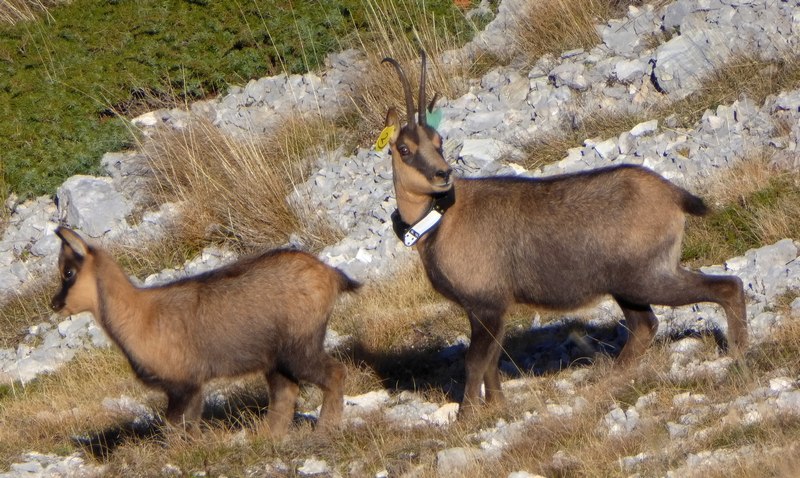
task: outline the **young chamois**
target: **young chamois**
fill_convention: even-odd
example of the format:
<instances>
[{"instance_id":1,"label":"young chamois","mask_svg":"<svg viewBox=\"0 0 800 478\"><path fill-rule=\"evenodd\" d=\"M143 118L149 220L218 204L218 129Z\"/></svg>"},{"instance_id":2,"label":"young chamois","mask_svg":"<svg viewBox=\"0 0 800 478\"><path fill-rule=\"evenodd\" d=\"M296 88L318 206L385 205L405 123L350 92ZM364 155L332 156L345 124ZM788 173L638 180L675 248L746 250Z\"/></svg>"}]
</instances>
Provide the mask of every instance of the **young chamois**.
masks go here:
<instances>
[{"instance_id":1,"label":"young chamois","mask_svg":"<svg viewBox=\"0 0 800 478\"><path fill-rule=\"evenodd\" d=\"M395 108L388 109L384 133L390 146L397 210L392 216L396 232L408 247L415 244L429 279L436 291L465 308L471 327L471 341L466 356L466 383L459 416L468 415L479 402L483 383L486 402L503 402L498 366L504 332L504 314L512 303L522 303L557 310L568 310L590 305L602 296L611 295L621 308L630 335L617 360L625 365L641 355L654 337L658 324L650 304L676 306L711 301L722 306L727 316L729 349L740 353L747 345L745 298L741 280L733 276L712 276L686 270L679 265L685 214L702 215L707 211L702 200L647 169L634 166L622 166L538 179L515 177L457 178L443 156L442 137L426 122L425 91L425 55L422 51L417 122L410 85L399 63L390 57L383 60L394 66L402 84L406 105L406 125L401 127Z\"/></svg>"},{"instance_id":2,"label":"young chamois","mask_svg":"<svg viewBox=\"0 0 800 478\"><path fill-rule=\"evenodd\" d=\"M329 316L339 292L355 290L359 285L337 269L327 266L311 255L300 251L276 250L240 260L224 267L157 287L136 288L108 252L86 242L72 230L61 226L55 232L63 242L58 262L62 286L52 300L52 308L63 316L89 311L125 355L138 378L147 385L164 391L168 399L166 418L172 424L195 424L202 414L202 385L213 378L235 376L251 372L264 372L269 386L269 406L267 421L270 435L277 439L286 433L291 422L301 379L318 385L324 393L319 425L327 428L339 422L343 406L343 384L345 368L326 353L323 344Z\"/></svg>"}]
</instances>

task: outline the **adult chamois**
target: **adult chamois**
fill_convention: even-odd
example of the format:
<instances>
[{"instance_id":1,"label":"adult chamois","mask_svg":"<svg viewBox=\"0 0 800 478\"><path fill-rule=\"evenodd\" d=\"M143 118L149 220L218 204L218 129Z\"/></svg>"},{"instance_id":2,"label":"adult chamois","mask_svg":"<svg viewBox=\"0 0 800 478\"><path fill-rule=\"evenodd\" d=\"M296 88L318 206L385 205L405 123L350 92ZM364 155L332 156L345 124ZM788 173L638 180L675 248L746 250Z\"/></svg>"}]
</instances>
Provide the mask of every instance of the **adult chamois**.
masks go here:
<instances>
[{"instance_id":1,"label":"adult chamois","mask_svg":"<svg viewBox=\"0 0 800 478\"><path fill-rule=\"evenodd\" d=\"M138 378L147 385L164 391L168 399L166 418L172 425L195 424L202 414L202 385L212 378L235 376L251 372L264 372L269 385L269 406L267 421L270 435L277 439L286 433L292 419L300 381L307 381L319 386L324 394L319 425L325 428L339 423L343 407L343 382L346 368L326 353L323 344L329 316L339 292L354 290L360 285L338 270L324 264L312 255L300 251L276 250L243 259L218 269L156 287L142 288L135 287L109 253L84 241L76 232L61 226L55 232L62 241L58 264L62 286L52 300L52 308L63 316L89 311L124 354Z\"/></svg>"},{"instance_id":2,"label":"adult chamois","mask_svg":"<svg viewBox=\"0 0 800 478\"><path fill-rule=\"evenodd\" d=\"M396 233L407 246L415 245L430 281L436 290L465 309L471 326L471 341L466 356L466 384L458 415L465 416L479 403L481 384L485 385L486 402L503 401L498 366L504 332L504 314L512 303L522 303L557 310L568 310L590 305L601 296L612 295L622 310L630 334L618 360L627 364L642 354L653 338L658 324L650 304L675 306L711 301L722 306L727 316L729 349L740 353L747 345L745 298L741 280L733 276L713 276L687 270L678 265L686 213L702 216L707 210L702 200L647 169L635 166L620 166L538 179L517 177L456 178L443 156L442 137L426 122L425 53L421 52L421 71L417 112L407 78L397 60L385 58L396 70L404 90L407 122L402 128L395 108L389 108L379 146L385 141L390 145L397 209L392 217ZM436 96L427 109L432 109Z\"/></svg>"}]
</instances>

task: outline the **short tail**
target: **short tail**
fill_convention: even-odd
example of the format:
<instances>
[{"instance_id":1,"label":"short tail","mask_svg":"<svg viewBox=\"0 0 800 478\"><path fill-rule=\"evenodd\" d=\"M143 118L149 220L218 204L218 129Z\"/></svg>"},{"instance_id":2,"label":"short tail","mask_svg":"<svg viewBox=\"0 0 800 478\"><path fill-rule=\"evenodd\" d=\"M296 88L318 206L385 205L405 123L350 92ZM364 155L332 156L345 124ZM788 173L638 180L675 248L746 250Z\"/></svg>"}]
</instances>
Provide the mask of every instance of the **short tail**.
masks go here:
<instances>
[{"instance_id":1,"label":"short tail","mask_svg":"<svg viewBox=\"0 0 800 478\"><path fill-rule=\"evenodd\" d=\"M340 292L354 292L358 290L362 285L361 283L352 279L339 269L335 269L339 277L339 288Z\"/></svg>"},{"instance_id":2,"label":"short tail","mask_svg":"<svg viewBox=\"0 0 800 478\"><path fill-rule=\"evenodd\" d=\"M701 198L692 194L685 190L681 190L681 202L680 204L684 212L697 216L704 216L709 212L709 208Z\"/></svg>"}]
</instances>

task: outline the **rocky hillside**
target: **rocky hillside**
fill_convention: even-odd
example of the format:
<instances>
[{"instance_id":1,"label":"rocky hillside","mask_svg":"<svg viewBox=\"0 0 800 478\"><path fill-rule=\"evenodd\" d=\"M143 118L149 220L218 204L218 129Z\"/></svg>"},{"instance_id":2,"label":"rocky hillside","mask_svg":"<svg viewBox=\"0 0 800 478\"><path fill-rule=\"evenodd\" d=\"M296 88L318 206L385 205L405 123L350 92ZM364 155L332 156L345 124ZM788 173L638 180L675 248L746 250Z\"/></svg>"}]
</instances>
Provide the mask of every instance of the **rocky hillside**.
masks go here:
<instances>
[{"instance_id":1,"label":"rocky hillside","mask_svg":"<svg viewBox=\"0 0 800 478\"><path fill-rule=\"evenodd\" d=\"M800 165L800 88L780 91L758 102L742 93L737 100L703 112L699 120L687 126L678 115L648 116L701 90L707 77L730 61L756 54L765 62L795 62L800 40L800 3L759 0L679 0L666 5L631 7L626 17L598 26L603 42L594 48L543 57L527 68L516 60L469 81L469 93L440 101L445 154L462 176L510 175L545 176L617 164L641 164L692 190L703 191L752 154L767 155L772 165L797 177ZM592 435L606 441L633 439L656 429L670 446L619 453L618 475L696 476L739 463L797 453L798 449L756 440L737 447L723 442L685 451L680 443L712 435L728 423L714 423L719 416L752 427L777 420L795 423L800 417L800 376L796 367L772 368L723 399L712 394L652 386L632 400L610 402L599 416L594 416L593 369L570 366L601 353L616 354L627 337L615 305L607 300L592 310L544 323L537 313L527 332L538 337L535 345L501 360L511 407L525 407L539 399L540 405L466 431L457 446L436 440L414 451L409 466L380 468L357 458L335 463L311 454L288 461L274 455L248 470L250 476L446 476L487 472L529 435L558 419L594 419ZM55 202L46 197L20 204L11 196L5 204L13 213L0 242L0 302L34 287L55 265L59 243L52 230L62 222L101 242L138 244L159 239L182 205L168 204L148 208L135 223L130 214L148 205L142 184L150 174L140 152L109 152L103 160L108 177L73 176L61 186ZM321 258L363 281L383 282L415 261L414 253L396 240L388 217L395 208L388 154L365 145L352 154L341 149L319 155L315 172L286 199L322 215L345 231L345 238L321 252ZM322 110L335 115L368 65L359 51L348 51L330 57L324 73L264 78L232 90L224 97L196 103L188 110L159 110L132 120L147 134L155 128L187 128L199 115L234 137L267 131L291 113ZM800 318L800 230L790 236L702 270L708 273L735 274L745 282L753 350L771 346L775 334ZM702 303L692 307L655 309L661 323L656 340L664 343L665 383L722 383L738 380L739 366L731 358L710 349L704 338L725 333L725 319L718 308ZM0 382L12 386L34 382L43 373L56 371L81 351L110 345L89 314L32 326L16 348L0 349ZM432 401L427 394L376 390L347 398L345 427L360 430L377 420L399 433L426 427L461 430L453 421L456 404ZM542 166L526 163L529 145L587 121L625 115L643 119L615 136L584 138L582 143L563 152L562 160ZM461 49L443 54L441 62L463 62L482 54L509 52L515 16L524 1L504 0L486 30ZM30 451L3 476L93 476L109 470L81 453L63 457ZM209 247L179 270L166 270L143 280L148 286L213 268L235 258L232 252ZM112 396L102 405L147 426L158 414L152 407L126 396ZM588 474L574 462L581 459L560 449L542 469L561 474ZM450 366L467 346L465 337L438 352L435 362ZM546 400L537 397L536 381L541 374L556 374L551 383L556 392ZM585 338L562 333L579 316L590 332ZM329 347L345 347L349 338L331 330ZM194 473L166 463L152 474ZM225 401L226 389L207 396L207 408ZM522 464L508 477L534 476Z\"/></svg>"}]
</instances>

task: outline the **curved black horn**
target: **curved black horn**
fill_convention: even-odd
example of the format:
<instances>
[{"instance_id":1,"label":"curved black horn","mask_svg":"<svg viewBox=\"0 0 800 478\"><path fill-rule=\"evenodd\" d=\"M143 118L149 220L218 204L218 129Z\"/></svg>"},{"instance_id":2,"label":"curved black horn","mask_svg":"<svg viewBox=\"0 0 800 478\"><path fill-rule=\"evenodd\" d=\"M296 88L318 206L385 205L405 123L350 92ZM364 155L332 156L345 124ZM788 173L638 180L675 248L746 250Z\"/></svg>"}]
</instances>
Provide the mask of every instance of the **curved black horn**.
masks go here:
<instances>
[{"instance_id":1,"label":"curved black horn","mask_svg":"<svg viewBox=\"0 0 800 478\"><path fill-rule=\"evenodd\" d=\"M419 92L418 106L419 108L418 119L418 123L421 127L426 125L426 97L425 93L426 73L426 54L424 50L420 48L421 64L421 68Z\"/></svg>"},{"instance_id":2,"label":"curved black horn","mask_svg":"<svg viewBox=\"0 0 800 478\"><path fill-rule=\"evenodd\" d=\"M409 125L413 124L415 110L409 82L400 65L395 59L387 57L383 59L381 63L387 62L393 65L395 68L401 81L404 91L406 103L407 121Z\"/></svg>"}]
</instances>

